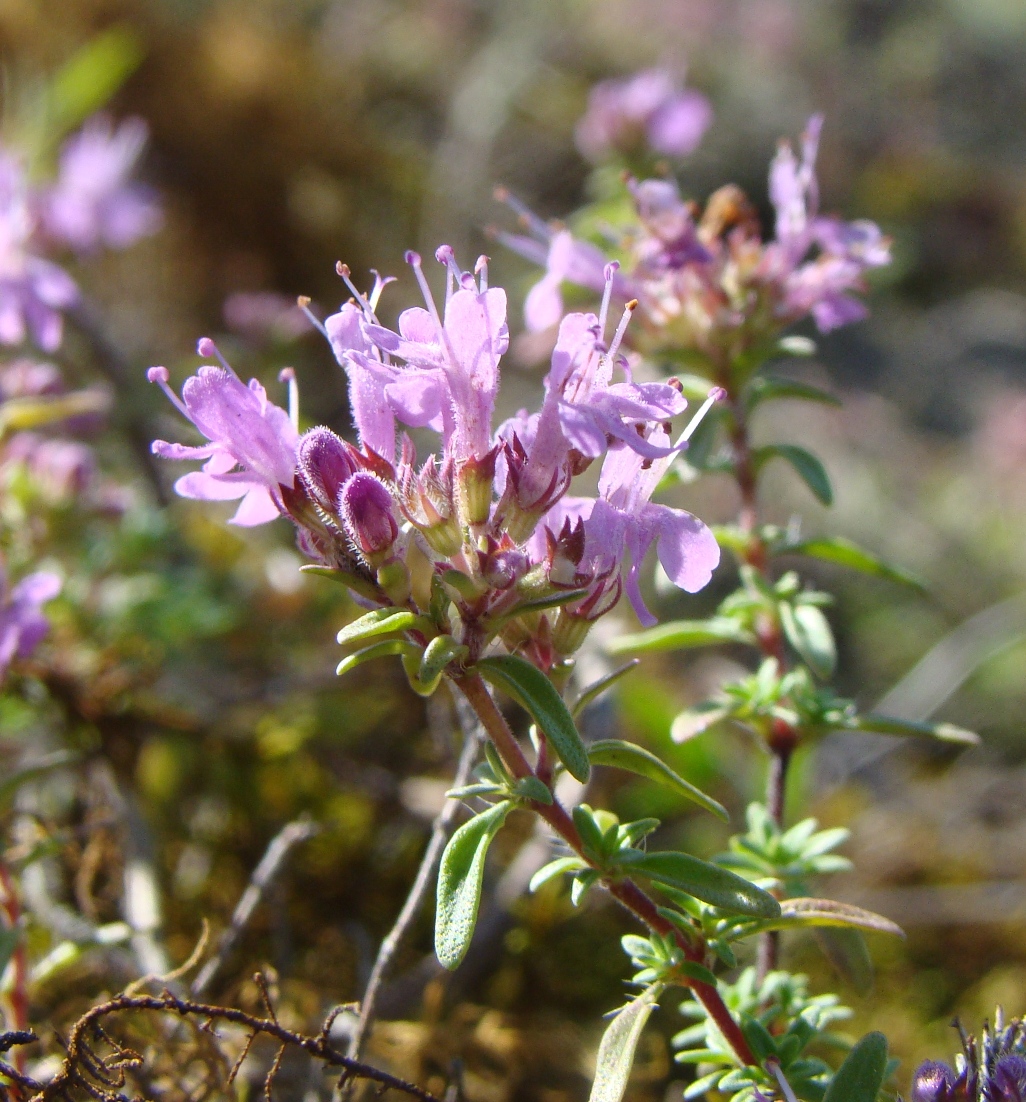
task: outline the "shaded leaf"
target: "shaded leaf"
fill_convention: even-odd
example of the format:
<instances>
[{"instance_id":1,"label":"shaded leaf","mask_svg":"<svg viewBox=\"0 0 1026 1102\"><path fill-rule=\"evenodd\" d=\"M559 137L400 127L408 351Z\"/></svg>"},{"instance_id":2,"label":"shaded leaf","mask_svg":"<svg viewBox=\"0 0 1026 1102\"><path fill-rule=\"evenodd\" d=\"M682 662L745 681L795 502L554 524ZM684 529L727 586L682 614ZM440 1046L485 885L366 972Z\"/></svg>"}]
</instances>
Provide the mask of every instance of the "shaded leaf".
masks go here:
<instances>
[{"instance_id":1,"label":"shaded leaf","mask_svg":"<svg viewBox=\"0 0 1026 1102\"><path fill-rule=\"evenodd\" d=\"M74 128L105 105L142 61L145 52L137 34L128 26L119 25L98 34L76 52L57 73L50 84L48 101L50 125L56 137Z\"/></svg>"},{"instance_id":2,"label":"shaded leaf","mask_svg":"<svg viewBox=\"0 0 1026 1102\"><path fill-rule=\"evenodd\" d=\"M881 1032L871 1032L857 1042L831 1080L822 1102L875 1102L883 1084L887 1069L887 1040Z\"/></svg>"},{"instance_id":3,"label":"shaded leaf","mask_svg":"<svg viewBox=\"0 0 1026 1102\"><path fill-rule=\"evenodd\" d=\"M850 904L824 899L809 897L797 897L780 902L781 913L779 917L745 925L745 936L758 932L807 927L819 928L828 927L860 928L904 938L905 934L899 926L885 917Z\"/></svg>"},{"instance_id":4,"label":"shaded leaf","mask_svg":"<svg viewBox=\"0 0 1026 1102\"><path fill-rule=\"evenodd\" d=\"M720 867L683 853L673 852L647 853L632 850L620 853L618 860L627 872L638 872L656 881L678 889L704 902L728 912L760 918L772 918L780 915L780 905L775 898L745 879Z\"/></svg>"},{"instance_id":5,"label":"shaded leaf","mask_svg":"<svg viewBox=\"0 0 1026 1102\"><path fill-rule=\"evenodd\" d=\"M490 843L503 824L512 804L504 801L479 814L459 828L451 837L443 853L439 868L436 899L435 948L437 959L447 969L454 970L466 954L475 928L483 881L485 860Z\"/></svg>"},{"instance_id":6,"label":"shaded leaf","mask_svg":"<svg viewBox=\"0 0 1026 1102\"><path fill-rule=\"evenodd\" d=\"M596 1061L596 1072L588 1102L620 1102L627 1085L639 1040L645 1025L662 991L662 985L656 984L649 988L618 1012L607 1028L601 1041Z\"/></svg>"},{"instance_id":7,"label":"shaded leaf","mask_svg":"<svg viewBox=\"0 0 1026 1102\"><path fill-rule=\"evenodd\" d=\"M580 589L562 590L548 596L530 600L516 606L508 612L497 618L501 622L524 614L540 612L548 609L557 608L588 595L589 590L585 588Z\"/></svg>"},{"instance_id":8,"label":"shaded leaf","mask_svg":"<svg viewBox=\"0 0 1026 1102\"><path fill-rule=\"evenodd\" d=\"M609 766L631 772L667 786L725 821L729 821L729 814L721 804L684 779L654 754L641 746L617 739L595 741L588 748L588 755L592 764Z\"/></svg>"},{"instance_id":9,"label":"shaded leaf","mask_svg":"<svg viewBox=\"0 0 1026 1102\"><path fill-rule=\"evenodd\" d=\"M967 745L979 745L980 739L976 733L952 724L900 719L868 713L853 717L844 725L847 729L902 736L926 735L940 740Z\"/></svg>"},{"instance_id":10,"label":"shaded leaf","mask_svg":"<svg viewBox=\"0 0 1026 1102\"><path fill-rule=\"evenodd\" d=\"M720 617L706 620L686 621L674 621L610 641L606 646L607 651L612 654L639 653L689 648L726 643L741 643L755 646L757 641L754 635L732 619Z\"/></svg>"},{"instance_id":11,"label":"shaded leaf","mask_svg":"<svg viewBox=\"0 0 1026 1102\"><path fill-rule=\"evenodd\" d=\"M424 651L418 670L418 678L425 685L435 686L443 671L449 663L467 656L469 652L467 647L458 643L450 635L440 635L430 641Z\"/></svg>"},{"instance_id":12,"label":"shaded leaf","mask_svg":"<svg viewBox=\"0 0 1026 1102\"><path fill-rule=\"evenodd\" d=\"M860 994L866 994L872 989L874 978L872 961L860 930L852 928L822 927L814 930L814 936L821 950L837 973Z\"/></svg>"},{"instance_id":13,"label":"shaded leaf","mask_svg":"<svg viewBox=\"0 0 1026 1102\"><path fill-rule=\"evenodd\" d=\"M927 584L910 572L890 564L860 547L853 542L842 537L816 539L781 545L773 550L773 554L802 554L848 567L864 573L912 586L920 590L926 590Z\"/></svg>"},{"instance_id":14,"label":"shaded leaf","mask_svg":"<svg viewBox=\"0 0 1026 1102\"><path fill-rule=\"evenodd\" d=\"M779 606L781 625L788 640L816 676L823 680L830 679L836 667L837 655L833 634L826 617L818 607L808 604L793 605L783 601Z\"/></svg>"},{"instance_id":15,"label":"shaded leaf","mask_svg":"<svg viewBox=\"0 0 1026 1102\"><path fill-rule=\"evenodd\" d=\"M474 668L489 682L502 689L523 705L546 736L551 746L570 774L582 783L588 781L590 766L587 752L566 705L549 679L527 660L515 655L501 655L480 660Z\"/></svg>"},{"instance_id":16,"label":"shaded leaf","mask_svg":"<svg viewBox=\"0 0 1026 1102\"><path fill-rule=\"evenodd\" d=\"M420 648L414 644L401 639L382 641L360 650L342 660L336 668L336 675L341 676L367 661L380 657L400 655L408 656L419 662Z\"/></svg>"},{"instance_id":17,"label":"shaded leaf","mask_svg":"<svg viewBox=\"0 0 1026 1102\"><path fill-rule=\"evenodd\" d=\"M806 484L815 497L824 505L829 506L833 500L833 492L827 472L819 459L805 449L796 445L784 444L771 444L754 449L752 455L754 464L757 471L761 470L770 459L779 458L789 463Z\"/></svg>"},{"instance_id":18,"label":"shaded leaf","mask_svg":"<svg viewBox=\"0 0 1026 1102\"><path fill-rule=\"evenodd\" d=\"M517 796L547 805L551 805L553 801L553 796L549 787L537 776L527 776L520 779L515 783L513 791Z\"/></svg>"}]
</instances>

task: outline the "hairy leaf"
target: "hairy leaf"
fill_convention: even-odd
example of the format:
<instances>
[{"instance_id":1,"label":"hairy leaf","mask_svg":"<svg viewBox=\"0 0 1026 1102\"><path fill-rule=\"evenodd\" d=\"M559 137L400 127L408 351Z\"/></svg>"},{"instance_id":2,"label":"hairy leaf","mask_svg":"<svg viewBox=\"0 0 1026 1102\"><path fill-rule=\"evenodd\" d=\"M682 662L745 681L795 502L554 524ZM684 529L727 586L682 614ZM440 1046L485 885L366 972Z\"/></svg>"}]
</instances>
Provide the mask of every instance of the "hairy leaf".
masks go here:
<instances>
[{"instance_id":1,"label":"hairy leaf","mask_svg":"<svg viewBox=\"0 0 1026 1102\"><path fill-rule=\"evenodd\" d=\"M440 635L430 641L424 651L418 670L418 678L424 684L434 687L446 666L453 661L464 658L469 652L468 647L457 643L450 635Z\"/></svg>"},{"instance_id":2,"label":"hairy leaf","mask_svg":"<svg viewBox=\"0 0 1026 1102\"><path fill-rule=\"evenodd\" d=\"M481 676L519 701L532 716L569 773L582 783L587 781L591 771L587 752L566 705L549 679L531 663L516 655L501 655L480 660L475 667Z\"/></svg>"},{"instance_id":3,"label":"hairy leaf","mask_svg":"<svg viewBox=\"0 0 1026 1102\"><path fill-rule=\"evenodd\" d=\"M753 451L753 459L757 472L772 458L780 458L789 463L806 484L815 497L824 505L828 506L832 504L833 494L829 478L820 460L805 449L795 445L785 444L773 444L760 447Z\"/></svg>"},{"instance_id":4,"label":"hairy leaf","mask_svg":"<svg viewBox=\"0 0 1026 1102\"><path fill-rule=\"evenodd\" d=\"M606 649L613 654L638 653L691 648L726 643L757 644L755 636L733 620L723 616L706 620L669 622L644 631L620 637L607 644Z\"/></svg>"},{"instance_id":5,"label":"hairy leaf","mask_svg":"<svg viewBox=\"0 0 1026 1102\"><path fill-rule=\"evenodd\" d=\"M850 904L825 899L809 897L797 897L780 902L781 912L779 917L746 925L745 930L746 937L749 933L805 927L842 927L863 929L905 938L904 931L896 924L883 916Z\"/></svg>"},{"instance_id":6,"label":"hairy leaf","mask_svg":"<svg viewBox=\"0 0 1026 1102\"><path fill-rule=\"evenodd\" d=\"M887 1068L887 1040L881 1032L871 1032L856 1043L832 1079L823 1098L823 1102L875 1102L883 1084Z\"/></svg>"},{"instance_id":7,"label":"hairy leaf","mask_svg":"<svg viewBox=\"0 0 1026 1102\"><path fill-rule=\"evenodd\" d=\"M656 984L646 990L616 1014L604 1033L597 1056L595 1077L588 1102L620 1102L626 1088L638 1043L645 1025L662 991L662 985Z\"/></svg>"},{"instance_id":8,"label":"hairy leaf","mask_svg":"<svg viewBox=\"0 0 1026 1102\"><path fill-rule=\"evenodd\" d=\"M348 644L361 641L365 639L419 627L430 629L431 625L425 618L410 611L390 608L380 608L367 613L340 630L337 636L338 644Z\"/></svg>"},{"instance_id":9,"label":"hairy leaf","mask_svg":"<svg viewBox=\"0 0 1026 1102\"><path fill-rule=\"evenodd\" d=\"M681 777L658 757L643 747L618 739L599 740L589 746L588 754L592 764L608 766L628 771L665 785L724 820L729 822L729 814L721 804Z\"/></svg>"},{"instance_id":10,"label":"hairy leaf","mask_svg":"<svg viewBox=\"0 0 1026 1102\"><path fill-rule=\"evenodd\" d=\"M503 824L512 805L504 800L476 816L462 826L452 835L442 855L437 882L435 936L435 952L440 963L449 970L455 969L466 955L475 927L482 888L485 860L490 843Z\"/></svg>"},{"instance_id":11,"label":"hairy leaf","mask_svg":"<svg viewBox=\"0 0 1026 1102\"><path fill-rule=\"evenodd\" d=\"M656 881L678 889L704 902L728 912L760 918L774 918L780 914L780 903L769 894L745 879L720 867L683 853L673 852L645 853L638 851L627 851L618 858L626 871L640 873Z\"/></svg>"}]
</instances>

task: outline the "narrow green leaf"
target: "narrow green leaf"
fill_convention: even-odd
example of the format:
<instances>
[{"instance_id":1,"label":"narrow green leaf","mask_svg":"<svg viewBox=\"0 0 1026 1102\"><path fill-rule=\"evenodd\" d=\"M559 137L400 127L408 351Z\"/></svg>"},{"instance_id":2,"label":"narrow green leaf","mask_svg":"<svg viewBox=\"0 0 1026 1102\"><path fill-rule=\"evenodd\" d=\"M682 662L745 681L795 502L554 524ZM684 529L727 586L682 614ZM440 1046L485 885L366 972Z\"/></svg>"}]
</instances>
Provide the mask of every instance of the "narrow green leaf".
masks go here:
<instances>
[{"instance_id":1,"label":"narrow green leaf","mask_svg":"<svg viewBox=\"0 0 1026 1102\"><path fill-rule=\"evenodd\" d=\"M504 801L479 814L459 828L451 837L442 855L437 883L435 934L435 949L438 960L446 969L453 970L458 966L468 950L476 923L482 888L485 860L490 843L503 824L512 804Z\"/></svg>"},{"instance_id":2,"label":"narrow green leaf","mask_svg":"<svg viewBox=\"0 0 1026 1102\"><path fill-rule=\"evenodd\" d=\"M744 936L764 931L798 928L846 927L863 929L904 938L905 934L899 926L885 917L850 904L824 899L808 897L797 897L780 902L781 912L779 917L753 923L745 923Z\"/></svg>"},{"instance_id":3,"label":"narrow green leaf","mask_svg":"<svg viewBox=\"0 0 1026 1102\"><path fill-rule=\"evenodd\" d=\"M550 880L560 875L580 869L585 867L580 859L576 857L561 857L549 862L535 873L530 880L528 888L529 892L533 893Z\"/></svg>"},{"instance_id":4,"label":"narrow green leaf","mask_svg":"<svg viewBox=\"0 0 1026 1102\"><path fill-rule=\"evenodd\" d=\"M550 806L553 801L553 796L549 787L539 778L535 776L527 776L518 780L514 786L514 795Z\"/></svg>"},{"instance_id":5,"label":"narrow green leaf","mask_svg":"<svg viewBox=\"0 0 1026 1102\"><path fill-rule=\"evenodd\" d=\"M571 707L571 713L575 718L591 703L640 663L640 659L632 659L628 663L609 674L599 679L583 690L580 695Z\"/></svg>"},{"instance_id":6,"label":"narrow green leaf","mask_svg":"<svg viewBox=\"0 0 1026 1102\"><path fill-rule=\"evenodd\" d=\"M619 1011L609 1024L601 1041L596 1061L596 1072L588 1102L620 1102L625 1091L639 1041L644 1027L662 992L662 985L656 983Z\"/></svg>"},{"instance_id":7,"label":"narrow green leaf","mask_svg":"<svg viewBox=\"0 0 1026 1102\"><path fill-rule=\"evenodd\" d=\"M29 430L81 415L104 413L110 408L110 399L105 392L85 390L62 395L12 398L0 403L0 436L9 432Z\"/></svg>"},{"instance_id":8,"label":"narrow green leaf","mask_svg":"<svg viewBox=\"0 0 1026 1102\"><path fill-rule=\"evenodd\" d=\"M669 622L644 631L620 637L608 643L605 647L610 654L640 653L691 648L726 643L737 643L756 645L755 636L734 620L724 617L706 620Z\"/></svg>"},{"instance_id":9,"label":"narrow green leaf","mask_svg":"<svg viewBox=\"0 0 1026 1102\"><path fill-rule=\"evenodd\" d=\"M418 671L418 679L426 685L436 685L445 667L452 662L466 657L469 653L468 647L457 643L450 635L439 635L430 641L424 651Z\"/></svg>"},{"instance_id":10,"label":"narrow green leaf","mask_svg":"<svg viewBox=\"0 0 1026 1102\"><path fill-rule=\"evenodd\" d=\"M77 51L57 73L50 84L48 102L51 126L58 137L72 129L105 105L142 61L145 52L137 35L128 25L117 25L94 37Z\"/></svg>"},{"instance_id":11,"label":"narrow green leaf","mask_svg":"<svg viewBox=\"0 0 1026 1102\"><path fill-rule=\"evenodd\" d=\"M382 635L418 628L430 630L432 626L427 619L408 610L389 608L380 608L372 611L360 617L339 631L337 637L338 643L345 645Z\"/></svg>"},{"instance_id":12,"label":"narrow green leaf","mask_svg":"<svg viewBox=\"0 0 1026 1102\"><path fill-rule=\"evenodd\" d=\"M475 667L484 678L519 701L532 716L547 738L552 748L572 776L583 783L589 778L590 768L587 752L566 705L549 679L528 661L516 655L501 655L480 660Z\"/></svg>"},{"instance_id":13,"label":"narrow green leaf","mask_svg":"<svg viewBox=\"0 0 1026 1102\"><path fill-rule=\"evenodd\" d=\"M845 724L846 729L902 736L926 735L940 740L967 745L979 745L980 739L976 733L952 724L944 723L937 724L924 721L907 720L868 713L854 717Z\"/></svg>"},{"instance_id":14,"label":"narrow green leaf","mask_svg":"<svg viewBox=\"0 0 1026 1102\"><path fill-rule=\"evenodd\" d=\"M881 1032L871 1032L856 1043L832 1079L823 1098L823 1102L875 1102L883 1084L887 1068L887 1040Z\"/></svg>"},{"instance_id":15,"label":"narrow green leaf","mask_svg":"<svg viewBox=\"0 0 1026 1102\"><path fill-rule=\"evenodd\" d=\"M860 994L864 995L872 990L874 979L873 965L863 935L859 929L851 928L823 927L814 930L814 936L821 950L837 973Z\"/></svg>"},{"instance_id":16,"label":"narrow green leaf","mask_svg":"<svg viewBox=\"0 0 1026 1102\"><path fill-rule=\"evenodd\" d=\"M344 585L353 592L372 601L380 600L382 596L380 589L374 582L355 573L315 564L305 564L299 567L300 572L326 578Z\"/></svg>"},{"instance_id":17,"label":"narrow green leaf","mask_svg":"<svg viewBox=\"0 0 1026 1102\"><path fill-rule=\"evenodd\" d=\"M594 859L600 860L604 854L603 840L604 836L601 827L596 821L591 808L586 804L579 804L572 809L572 819L582 839L584 845Z\"/></svg>"},{"instance_id":18,"label":"narrow green leaf","mask_svg":"<svg viewBox=\"0 0 1026 1102\"><path fill-rule=\"evenodd\" d=\"M729 814L721 804L681 777L658 757L643 747L618 739L594 741L588 748L588 755L592 764L609 766L631 772L667 786L725 821L729 821Z\"/></svg>"},{"instance_id":19,"label":"narrow green leaf","mask_svg":"<svg viewBox=\"0 0 1026 1102\"><path fill-rule=\"evenodd\" d=\"M747 385L743 398L746 409L749 413L762 402L786 398L814 401L838 407L843 404L838 397L817 387L795 380L765 376L757 376Z\"/></svg>"},{"instance_id":20,"label":"narrow green leaf","mask_svg":"<svg viewBox=\"0 0 1026 1102\"><path fill-rule=\"evenodd\" d=\"M908 585L921 590L926 590L926 583L910 572L890 564L843 537L814 539L781 545L773 549L773 554L801 554L848 567L864 573Z\"/></svg>"},{"instance_id":21,"label":"narrow green leaf","mask_svg":"<svg viewBox=\"0 0 1026 1102\"><path fill-rule=\"evenodd\" d=\"M524 614L535 613L562 606L588 595L589 590L585 588L580 589L562 590L546 596L527 601L502 614L499 620L504 621Z\"/></svg>"},{"instance_id":22,"label":"narrow green leaf","mask_svg":"<svg viewBox=\"0 0 1026 1102\"><path fill-rule=\"evenodd\" d=\"M778 605L781 624L787 639L817 677L828 681L836 667L837 655L833 634L828 621L820 609L814 605L783 602Z\"/></svg>"},{"instance_id":23,"label":"narrow green leaf","mask_svg":"<svg viewBox=\"0 0 1026 1102\"><path fill-rule=\"evenodd\" d=\"M795 445L785 444L772 444L753 449L753 461L757 472L771 459L780 458L789 463L803 480L814 495L822 504L828 506L832 504L833 494L829 478L820 460L805 449Z\"/></svg>"},{"instance_id":24,"label":"narrow green leaf","mask_svg":"<svg viewBox=\"0 0 1026 1102\"><path fill-rule=\"evenodd\" d=\"M714 974L706 967L698 962L685 960L680 963L677 967L677 971L688 978L703 984L715 987L717 982Z\"/></svg>"},{"instance_id":25,"label":"narrow green leaf","mask_svg":"<svg viewBox=\"0 0 1026 1102\"><path fill-rule=\"evenodd\" d=\"M342 660L336 668L336 675L342 676L367 661L380 657L400 655L419 658L420 648L414 644L401 639L382 641L360 650Z\"/></svg>"},{"instance_id":26,"label":"narrow green leaf","mask_svg":"<svg viewBox=\"0 0 1026 1102\"><path fill-rule=\"evenodd\" d=\"M744 1014L741 1019L740 1026L742 1032L752 1051L760 1063L771 1057L777 1058L779 1054L773 1038L763 1024L750 1015Z\"/></svg>"},{"instance_id":27,"label":"narrow green leaf","mask_svg":"<svg viewBox=\"0 0 1026 1102\"><path fill-rule=\"evenodd\" d=\"M760 918L774 918L780 914L780 903L769 894L745 879L720 867L683 853L673 852L646 853L632 850L619 854L618 861L628 873L638 872L652 879L683 891L706 903L728 912Z\"/></svg>"}]
</instances>

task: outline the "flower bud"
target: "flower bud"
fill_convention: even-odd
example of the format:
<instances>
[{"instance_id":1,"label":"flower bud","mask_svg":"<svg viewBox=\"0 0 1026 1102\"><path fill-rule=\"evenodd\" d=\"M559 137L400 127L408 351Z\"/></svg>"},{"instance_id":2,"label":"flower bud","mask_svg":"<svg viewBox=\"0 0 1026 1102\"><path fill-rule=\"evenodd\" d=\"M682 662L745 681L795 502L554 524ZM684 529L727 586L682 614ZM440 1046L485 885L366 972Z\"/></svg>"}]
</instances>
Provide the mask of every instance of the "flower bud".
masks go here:
<instances>
[{"instance_id":1,"label":"flower bud","mask_svg":"<svg viewBox=\"0 0 1026 1102\"><path fill-rule=\"evenodd\" d=\"M356 470L342 440L327 427L317 427L304 434L298 445L297 460L300 479L311 498L327 513L335 515L340 492L343 486Z\"/></svg>"},{"instance_id":2,"label":"flower bud","mask_svg":"<svg viewBox=\"0 0 1026 1102\"><path fill-rule=\"evenodd\" d=\"M493 448L480 458L473 457L460 465L456 477L456 491L460 520L465 526L475 527L486 523L490 517L497 452L497 448Z\"/></svg>"},{"instance_id":3,"label":"flower bud","mask_svg":"<svg viewBox=\"0 0 1026 1102\"><path fill-rule=\"evenodd\" d=\"M398 535L398 527L394 514L394 505L392 496L386 486L373 475L367 472L357 472L350 477L339 492L338 511L342 518L346 532L358 550L374 565L388 552Z\"/></svg>"},{"instance_id":4,"label":"flower bud","mask_svg":"<svg viewBox=\"0 0 1026 1102\"><path fill-rule=\"evenodd\" d=\"M927 1061L918 1068L913 1077L911 1093L911 1102L953 1102L956 1077L949 1066L941 1062Z\"/></svg>"}]
</instances>

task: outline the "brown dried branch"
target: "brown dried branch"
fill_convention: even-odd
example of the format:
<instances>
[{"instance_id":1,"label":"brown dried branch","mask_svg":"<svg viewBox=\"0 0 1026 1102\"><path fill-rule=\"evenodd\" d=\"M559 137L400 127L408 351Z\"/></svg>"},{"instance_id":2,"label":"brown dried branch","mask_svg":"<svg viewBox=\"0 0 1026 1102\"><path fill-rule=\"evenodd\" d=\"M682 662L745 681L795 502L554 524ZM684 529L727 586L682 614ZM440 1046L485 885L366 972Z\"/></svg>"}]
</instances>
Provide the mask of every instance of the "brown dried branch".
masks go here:
<instances>
[{"instance_id":1,"label":"brown dried branch","mask_svg":"<svg viewBox=\"0 0 1026 1102\"><path fill-rule=\"evenodd\" d=\"M409 1082L346 1055L329 1045L330 1020L314 1037L284 1027L269 1009L270 1017L262 1018L238 1009L213 1005L175 996L167 990L158 996L124 993L93 1007L74 1023L63 1045L66 1057L56 1075L47 1083L36 1081L0 1059L0 1074L13 1084L13 1090L0 1084L0 1098L14 1096L30 1102L75 1102L84 1095L98 1102L127 1102L128 1072L144 1066L143 1055L113 1038L103 1024L108 1017L127 1012L172 1013L211 1033L213 1023L226 1022L244 1027L250 1033L242 1054L227 1077L230 1085L257 1035L267 1035L281 1044L264 1082L264 1097L269 1100L273 1081L286 1048L298 1048L331 1068L340 1068L347 1078L367 1080L377 1085L379 1093L392 1088L423 1102L440 1102L432 1094ZM0 1052L38 1040L32 1032L0 1033ZM106 1045L110 1051L101 1055L95 1046Z\"/></svg>"}]
</instances>

